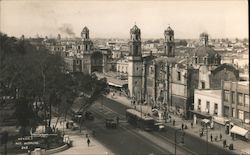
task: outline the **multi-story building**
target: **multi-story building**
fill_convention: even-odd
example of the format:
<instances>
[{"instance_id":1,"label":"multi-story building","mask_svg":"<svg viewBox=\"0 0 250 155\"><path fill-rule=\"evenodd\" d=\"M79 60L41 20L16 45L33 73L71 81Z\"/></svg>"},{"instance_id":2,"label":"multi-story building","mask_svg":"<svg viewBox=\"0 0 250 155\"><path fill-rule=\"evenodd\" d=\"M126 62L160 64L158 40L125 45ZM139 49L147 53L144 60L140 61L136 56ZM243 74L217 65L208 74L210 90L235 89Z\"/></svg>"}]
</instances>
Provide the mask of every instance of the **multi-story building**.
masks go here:
<instances>
[{"instance_id":1,"label":"multi-story building","mask_svg":"<svg viewBox=\"0 0 250 155\"><path fill-rule=\"evenodd\" d=\"M222 86L222 92L223 116L231 119L231 122L238 126L245 128L248 128L246 129L250 130L250 115L249 96L249 81L240 82L225 81Z\"/></svg>"},{"instance_id":2,"label":"multi-story building","mask_svg":"<svg viewBox=\"0 0 250 155\"><path fill-rule=\"evenodd\" d=\"M128 59L127 58L123 58L117 61L117 65L115 66L117 66L116 70L118 73L127 74L128 72Z\"/></svg>"},{"instance_id":3,"label":"multi-story building","mask_svg":"<svg viewBox=\"0 0 250 155\"><path fill-rule=\"evenodd\" d=\"M222 103L221 90L206 90L196 89L194 95L194 111L196 111L194 115L194 121L196 124L197 120L197 119L201 119L205 118L212 119L212 116L218 117L222 117Z\"/></svg>"}]
</instances>

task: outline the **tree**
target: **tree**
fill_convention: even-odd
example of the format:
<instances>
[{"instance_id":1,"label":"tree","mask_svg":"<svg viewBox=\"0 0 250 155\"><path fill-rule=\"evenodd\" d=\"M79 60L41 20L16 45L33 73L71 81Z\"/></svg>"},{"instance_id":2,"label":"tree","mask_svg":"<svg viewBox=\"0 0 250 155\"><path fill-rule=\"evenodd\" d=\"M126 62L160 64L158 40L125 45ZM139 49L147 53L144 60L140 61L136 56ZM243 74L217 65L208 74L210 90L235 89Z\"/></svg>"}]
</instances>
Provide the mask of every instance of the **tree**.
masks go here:
<instances>
[{"instance_id":1,"label":"tree","mask_svg":"<svg viewBox=\"0 0 250 155\"><path fill-rule=\"evenodd\" d=\"M30 43L29 41L24 39L20 40L13 37L8 37L7 35L0 33L0 39L1 43L0 50L0 75L0 88L2 95L6 95L15 97L16 105L16 113L17 123L21 128L21 134L26 135L30 128L36 126L39 119L37 119L39 111L37 107L33 108L33 103L39 101L43 103L43 117L45 128L50 128L51 123L52 113L56 108L59 114L63 114L66 116L76 96L78 96L79 92L83 92L90 95L89 102L90 103L97 99L100 94L106 86L106 80L98 80L95 75L86 75L82 73L73 73L67 74L65 64L63 60L60 56L51 54L46 48L42 46L38 48ZM33 112L35 108L37 112Z\"/></svg>"}]
</instances>

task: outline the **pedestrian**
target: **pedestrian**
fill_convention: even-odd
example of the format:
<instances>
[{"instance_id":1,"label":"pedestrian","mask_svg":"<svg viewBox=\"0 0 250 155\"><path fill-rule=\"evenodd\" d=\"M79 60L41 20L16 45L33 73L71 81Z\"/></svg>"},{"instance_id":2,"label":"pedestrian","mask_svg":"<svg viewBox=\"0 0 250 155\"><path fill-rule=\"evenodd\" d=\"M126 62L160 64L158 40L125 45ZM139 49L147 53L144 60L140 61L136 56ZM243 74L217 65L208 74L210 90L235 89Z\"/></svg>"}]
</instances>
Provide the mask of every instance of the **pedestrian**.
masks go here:
<instances>
[{"instance_id":1,"label":"pedestrian","mask_svg":"<svg viewBox=\"0 0 250 155\"><path fill-rule=\"evenodd\" d=\"M55 133L55 125L53 125L52 130L53 128L53 133Z\"/></svg>"},{"instance_id":2,"label":"pedestrian","mask_svg":"<svg viewBox=\"0 0 250 155\"><path fill-rule=\"evenodd\" d=\"M173 126L175 126L175 119L173 119Z\"/></svg>"},{"instance_id":3,"label":"pedestrian","mask_svg":"<svg viewBox=\"0 0 250 155\"><path fill-rule=\"evenodd\" d=\"M220 132L220 142L222 139L222 134Z\"/></svg>"},{"instance_id":4,"label":"pedestrian","mask_svg":"<svg viewBox=\"0 0 250 155\"><path fill-rule=\"evenodd\" d=\"M231 134L232 140L234 140L234 133Z\"/></svg>"},{"instance_id":5,"label":"pedestrian","mask_svg":"<svg viewBox=\"0 0 250 155\"><path fill-rule=\"evenodd\" d=\"M185 125L185 129L187 129L188 128L186 124Z\"/></svg>"},{"instance_id":6,"label":"pedestrian","mask_svg":"<svg viewBox=\"0 0 250 155\"><path fill-rule=\"evenodd\" d=\"M67 121L66 123L66 129L70 128L69 127L69 123Z\"/></svg>"},{"instance_id":7,"label":"pedestrian","mask_svg":"<svg viewBox=\"0 0 250 155\"><path fill-rule=\"evenodd\" d=\"M183 131L184 125L184 124L182 123L181 128Z\"/></svg>"},{"instance_id":8,"label":"pedestrian","mask_svg":"<svg viewBox=\"0 0 250 155\"><path fill-rule=\"evenodd\" d=\"M87 142L89 148L90 143L90 139L88 137Z\"/></svg>"},{"instance_id":9,"label":"pedestrian","mask_svg":"<svg viewBox=\"0 0 250 155\"><path fill-rule=\"evenodd\" d=\"M193 122L191 122L191 128L193 128Z\"/></svg>"},{"instance_id":10,"label":"pedestrian","mask_svg":"<svg viewBox=\"0 0 250 155\"><path fill-rule=\"evenodd\" d=\"M211 143L213 141L213 137L212 134L210 135Z\"/></svg>"},{"instance_id":11,"label":"pedestrian","mask_svg":"<svg viewBox=\"0 0 250 155\"><path fill-rule=\"evenodd\" d=\"M225 149L226 145L226 140L224 140L223 142L223 146Z\"/></svg>"},{"instance_id":12,"label":"pedestrian","mask_svg":"<svg viewBox=\"0 0 250 155\"><path fill-rule=\"evenodd\" d=\"M119 116L116 117L117 125L119 125Z\"/></svg>"},{"instance_id":13,"label":"pedestrian","mask_svg":"<svg viewBox=\"0 0 250 155\"><path fill-rule=\"evenodd\" d=\"M216 135L215 140L216 142L218 138L218 135Z\"/></svg>"}]
</instances>

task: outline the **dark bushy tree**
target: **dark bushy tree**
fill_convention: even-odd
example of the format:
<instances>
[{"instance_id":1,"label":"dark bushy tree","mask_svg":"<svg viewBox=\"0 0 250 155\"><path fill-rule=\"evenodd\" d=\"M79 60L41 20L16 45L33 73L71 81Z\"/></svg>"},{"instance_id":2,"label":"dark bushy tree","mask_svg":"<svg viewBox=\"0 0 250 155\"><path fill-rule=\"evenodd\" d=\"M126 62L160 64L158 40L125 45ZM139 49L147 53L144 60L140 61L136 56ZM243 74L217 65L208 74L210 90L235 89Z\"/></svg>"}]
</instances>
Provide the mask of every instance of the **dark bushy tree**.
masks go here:
<instances>
[{"instance_id":1,"label":"dark bushy tree","mask_svg":"<svg viewBox=\"0 0 250 155\"><path fill-rule=\"evenodd\" d=\"M0 96L13 96L16 101L16 117L18 121L18 125L20 125L22 130L21 134L27 134L30 128L37 124L38 119L34 119L39 114L37 106L35 114L34 111L33 103L38 101L42 103L41 109L43 110L44 124L46 128L50 127L52 114L53 109L57 109L58 113L66 115L75 98L81 92L83 92L90 95L89 102L90 103L97 99L100 94L106 86L106 81L103 79L99 81L95 75L86 75L82 73L65 73L65 64L63 60L60 56L51 54L49 52L45 47L41 46L38 48L30 44L28 40L22 39L17 39L13 37L10 37L0 32L0 39L1 43L0 48Z\"/></svg>"}]
</instances>

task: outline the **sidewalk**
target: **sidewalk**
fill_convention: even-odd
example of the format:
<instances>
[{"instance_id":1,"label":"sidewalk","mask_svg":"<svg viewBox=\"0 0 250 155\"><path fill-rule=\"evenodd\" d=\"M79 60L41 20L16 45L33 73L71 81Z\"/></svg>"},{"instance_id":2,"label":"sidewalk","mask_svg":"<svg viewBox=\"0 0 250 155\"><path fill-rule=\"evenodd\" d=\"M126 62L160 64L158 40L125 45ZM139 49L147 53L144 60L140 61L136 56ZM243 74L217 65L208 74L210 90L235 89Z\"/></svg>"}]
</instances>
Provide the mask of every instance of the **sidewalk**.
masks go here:
<instances>
[{"instance_id":1,"label":"sidewalk","mask_svg":"<svg viewBox=\"0 0 250 155\"><path fill-rule=\"evenodd\" d=\"M91 131L90 131L83 127L83 128L80 134L80 132L79 129L73 131L70 129L66 129L66 123L64 123L64 131L65 135L69 135L69 139L72 140L72 147L71 147L64 151L57 153L54 154L57 155L97 155L101 154L105 155L112 155L113 153L100 143L92 136ZM63 123L60 123L60 120L59 120L56 127L58 130L63 131ZM90 146L87 145L87 139L86 135L87 133L90 140ZM52 126L55 125L56 121L56 118L53 118L52 121ZM74 127L78 125L74 123Z\"/></svg>"},{"instance_id":2,"label":"sidewalk","mask_svg":"<svg viewBox=\"0 0 250 155\"><path fill-rule=\"evenodd\" d=\"M237 154L241 154L241 150L248 149L250 145L250 142L246 142L239 139L236 139L232 140L231 136L225 134L224 129L208 129L208 137L208 142L218 146L221 147L223 147L223 140L226 140L227 145L232 144L234 145L234 150L232 150L233 152ZM185 129L186 132L190 134L194 135L203 139L206 141L206 138L207 136L205 135L201 137L199 135L201 127L199 124L197 124L193 125L193 128L191 128L191 122L194 120L184 120L176 115L170 113L171 118L175 120L175 128L181 128L182 123L187 125L188 129ZM106 97L112 100L114 100L130 108L133 108L143 112L144 113L150 113L152 116L151 107L146 105L139 106L141 105L132 105L130 100L126 97L124 96L120 96L117 92L114 97L112 94L114 93L109 93L111 94L106 95ZM164 124L168 126L173 126L171 122L167 123ZM217 134L218 137L218 139L215 143L214 139ZM210 137L211 133L213 137L213 142L211 142ZM222 140L219 140L219 136L221 132L222 136ZM229 148L224 148L227 149Z\"/></svg>"}]
</instances>

